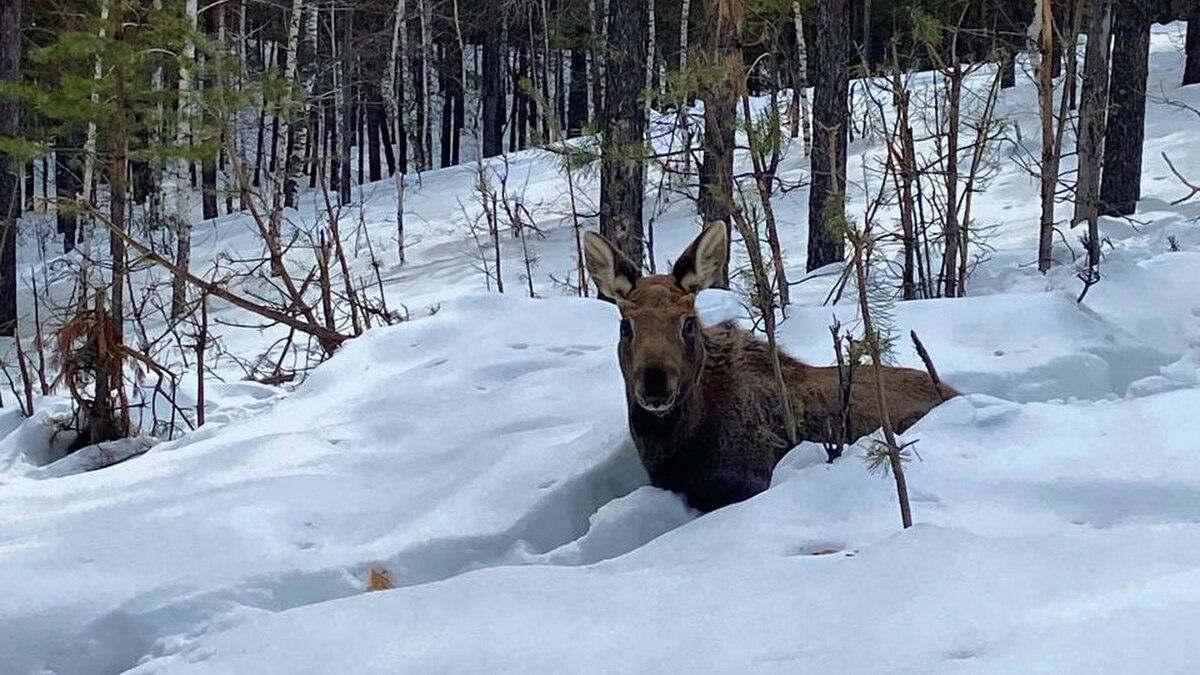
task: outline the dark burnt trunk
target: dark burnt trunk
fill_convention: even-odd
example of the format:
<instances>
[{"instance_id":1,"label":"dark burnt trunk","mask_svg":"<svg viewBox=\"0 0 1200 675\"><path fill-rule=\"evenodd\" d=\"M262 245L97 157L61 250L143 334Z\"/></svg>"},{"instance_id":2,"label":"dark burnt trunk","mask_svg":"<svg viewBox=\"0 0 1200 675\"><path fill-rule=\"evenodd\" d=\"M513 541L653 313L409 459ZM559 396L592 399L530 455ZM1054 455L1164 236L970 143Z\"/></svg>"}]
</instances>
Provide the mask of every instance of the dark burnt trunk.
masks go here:
<instances>
[{"instance_id":1,"label":"dark burnt trunk","mask_svg":"<svg viewBox=\"0 0 1200 675\"><path fill-rule=\"evenodd\" d=\"M370 182L382 180L382 170L380 153L381 143L381 131L386 128L386 123L382 99L379 94L378 86L367 86L367 100L365 105L367 130L366 147L368 162L367 170Z\"/></svg>"},{"instance_id":2,"label":"dark burnt trunk","mask_svg":"<svg viewBox=\"0 0 1200 675\"><path fill-rule=\"evenodd\" d=\"M1185 64L1182 85L1188 85L1200 83L1200 2L1192 0L1191 10L1186 14L1187 24L1185 43Z\"/></svg>"},{"instance_id":3,"label":"dark burnt trunk","mask_svg":"<svg viewBox=\"0 0 1200 675\"><path fill-rule=\"evenodd\" d=\"M82 188L80 159L81 155L82 140L77 133L60 138L55 153L56 196L58 203L56 207L56 217L57 231L63 238L64 254L74 249L77 242L78 230L78 217L71 205Z\"/></svg>"},{"instance_id":4,"label":"dark burnt trunk","mask_svg":"<svg viewBox=\"0 0 1200 675\"><path fill-rule=\"evenodd\" d=\"M202 162L202 211L204 219L213 219L219 215L218 206L217 173L216 154L204 158Z\"/></svg>"},{"instance_id":5,"label":"dark burnt trunk","mask_svg":"<svg viewBox=\"0 0 1200 675\"><path fill-rule=\"evenodd\" d=\"M570 76L567 119L567 129L569 138L580 135L587 124L588 110L587 54L583 49L578 47L572 50L570 64Z\"/></svg>"},{"instance_id":6,"label":"dark burnt trunk","mask_svg":"<svg viewBox=\"0 0 1200 675\"><path fill-rule=\"evenodd\" d=\"M1100 208L1103 215L1122 216L1134 214L1140 196L1145 119L1145 92L1147 80L1151 15L1146 0L1124 0L1114 5L1112 68L1109 101L1109 111L1104 141L1104 158L1100 192Z\"/></svg>"},{"instance_id":7,"label":"dark burnt trunk","mask_svg":"<svg viewBox=\"0 0 1200 675\"><path fill-rule=\"evenodd\" d=\"M501 42L499 38L500 31L496 30L500 22L499 11L494 7L494 3L486 3L485 24L488 28L483 31L481 96L482 100L482 124L483 130L482 153L485 158L495 156L503 153L503 132L505 117L505 100L503 88L504 59Z\"/></svg>"}]
</instances>

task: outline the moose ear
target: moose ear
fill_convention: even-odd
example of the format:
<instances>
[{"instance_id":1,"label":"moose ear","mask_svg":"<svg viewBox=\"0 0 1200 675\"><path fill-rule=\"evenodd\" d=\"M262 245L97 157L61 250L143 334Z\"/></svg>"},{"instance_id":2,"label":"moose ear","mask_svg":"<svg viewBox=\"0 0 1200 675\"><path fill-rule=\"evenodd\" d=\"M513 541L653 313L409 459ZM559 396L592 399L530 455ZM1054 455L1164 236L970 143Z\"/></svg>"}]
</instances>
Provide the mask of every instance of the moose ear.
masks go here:
<instances>
[{"instance_id":1,"label":"moose ear","mask_svg":"<svg viewBox=\"0 0 1200 675\"><path fill-rule=\"evenodd\" d=\"M728 240L727 230L724 222L714 221L707 224L699 235L689 246L675 263L672 273L677 284L686 292L693 293L722 283L727 254Z\"/></svg>"},{"instance_id":2,"label":"moose ear","mask_svg":"<svg viewBox=\"0 0 1200 675\"><path fill-rule=\"evenodd\" d=\"M631 292L636 281L641 275L639 267L605 238L599 234L589 231L584 234L583 243L586 268L601 294L613 299L624 298Z\"/></svg>"}]
</instances>

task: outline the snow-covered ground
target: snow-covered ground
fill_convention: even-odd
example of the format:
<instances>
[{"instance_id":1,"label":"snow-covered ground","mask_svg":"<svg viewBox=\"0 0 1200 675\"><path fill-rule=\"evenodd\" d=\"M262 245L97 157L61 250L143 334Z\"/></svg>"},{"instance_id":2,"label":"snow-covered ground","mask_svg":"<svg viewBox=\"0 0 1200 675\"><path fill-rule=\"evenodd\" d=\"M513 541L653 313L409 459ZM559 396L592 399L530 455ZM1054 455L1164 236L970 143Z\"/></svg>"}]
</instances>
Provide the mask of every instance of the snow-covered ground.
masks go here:
<instances>
[{"instance_id":1,"label":"snow-covered ground","mask_svg":"<svg viewBox=\"0 0 1200 675\"><path fill-rule=\"evenodd\" d=\"M649 487L626 433L622 387L615 357L616 309L599 301L566 297L523 298L519 242L505 240L506 295L488 292L469 254L472 166L428 173L409 190L409 262L402 267L382 252L389 304L409 306L413 320L356 338L292 392L238 380L237 365L217 366L228 381L210 386L210 424L122 463L82 474L86 459L53 460L51 423L63 404L46 399L34 421L0 417L0 673L74 675L122 673L912 673L1194 673L1200 652L1191 634L1200 616L1200 468L1193 429L1200 400L1200 201L1169 205L1185 193L1159 156L1166 151L1183 174L1200 177L1200 117L1157 100L1149 105L1142 201L1136 223L1105 219L1104 279L1079 305L1075 267L1060 244L1061 265L1044 277L1035 270L1037 180L1008 159L975 209L995 249L969 280L969 298L904 303L894 308L897 333L918 330L945 379L968 394L942 405L908 432L920 457L907 465L916 527L902 532L891 481L867 472L860 445L831 465L816 446L798 446L778 467L770 491L700 518L674 495ZM558 159L532 151L510 157L510 181L544 228L533 284L541 296L568 295L556 282L574 269L574 241ZM853 322L852 306L822 307L832 278L816 276L796 287L797 304L781 328L783 344L800 359L829 363L831 317ZM1181 24L1155 28L1149 88L1159 96L1200 106L1200 88L1179 89ZM246 220L230 216L199 226L195 269L257 244ZM388 181L361 189L362 235L386 252L395 223ZM784 243L798 279L804 250L807 193L796 189L777 201ZM656 219L656 254L661 267L698 229L682 199ZM1002 95L999 112L1029 139L1038 136L1028 81ZM248 360L264 350L272 332L223 326L223 349ZM706 321L743 313L737 294L710 290L700 296ZM860 142L851 152L850 175L879 150ZM42 276L62 262L26 255L29 272ZM392 589L366 593L371 569L386 573ZM793 151L783 173L802 176L807 162ZM901 364L920 365L905 343L896 354ZM594 200L595 177L583 177L580 191ZM245 318L215 302L214 318ZM862 193L852 196L851 213L862 213Z\"/></svg>"}]
</instances>

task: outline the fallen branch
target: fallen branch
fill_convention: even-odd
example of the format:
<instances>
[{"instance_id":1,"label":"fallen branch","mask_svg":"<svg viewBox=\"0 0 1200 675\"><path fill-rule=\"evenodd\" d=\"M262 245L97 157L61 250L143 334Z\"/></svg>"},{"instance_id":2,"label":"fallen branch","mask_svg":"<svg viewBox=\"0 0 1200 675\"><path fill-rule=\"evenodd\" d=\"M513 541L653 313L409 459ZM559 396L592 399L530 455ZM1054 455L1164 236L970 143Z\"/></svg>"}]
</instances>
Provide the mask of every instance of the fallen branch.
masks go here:
<instances>
[{"instance_id":1,"label":"fallen branch","mask_svg":"<svg viewBox=\"0 0 1200 675\"><path fill-rule=\"evenodd\" d=\"M914 330L910 330L910 336L918 354L921 358L941 401L945 402L946 398L941 386L941 381L933 362L926 348Z\"/></svg>"}]
</instances>

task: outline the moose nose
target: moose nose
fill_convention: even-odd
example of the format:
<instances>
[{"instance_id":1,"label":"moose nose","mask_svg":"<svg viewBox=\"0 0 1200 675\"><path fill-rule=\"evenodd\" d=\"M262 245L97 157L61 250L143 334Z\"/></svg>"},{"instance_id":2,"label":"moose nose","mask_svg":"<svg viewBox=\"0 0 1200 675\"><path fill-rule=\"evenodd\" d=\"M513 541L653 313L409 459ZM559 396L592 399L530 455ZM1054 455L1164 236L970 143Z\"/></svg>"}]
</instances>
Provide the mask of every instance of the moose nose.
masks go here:
<instances>
[{"instance_id":1,"label":"moose nose","mask_svg":"<svg viewBox=\"0 0 1200 675\"><path fill-rule=\"evenodd\" d=\"M641 372L639 387L639 397L643 406L651 408L662 407L668 405L673 397L673 392L671 386L671 379L663 368L652 366L646 366Z\"/></svg>"}]
</instances>

